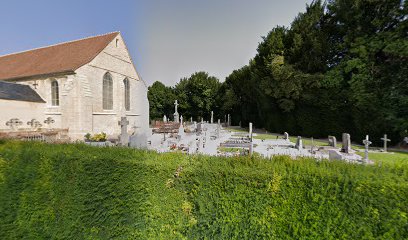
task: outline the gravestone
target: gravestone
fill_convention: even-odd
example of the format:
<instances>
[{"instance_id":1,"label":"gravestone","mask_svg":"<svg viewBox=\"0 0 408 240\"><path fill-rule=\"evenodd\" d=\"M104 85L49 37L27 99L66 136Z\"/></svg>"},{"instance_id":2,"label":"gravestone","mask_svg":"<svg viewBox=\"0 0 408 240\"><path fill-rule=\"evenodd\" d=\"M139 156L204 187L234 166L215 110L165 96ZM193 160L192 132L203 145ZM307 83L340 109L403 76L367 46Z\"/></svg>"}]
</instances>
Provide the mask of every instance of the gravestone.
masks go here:
<instances>
[{"instance_id":1,"label":"gravestone","mask_svg":"<svg viewBox=\"0 0 408 240\"><path fill-rule=\"evenodd\" d=\"M42 125L40 122L35 119L31 119L33 120L27 122L27 125L31 126L32 130L34 130L34 131L41 127Z\"/></svg>"},{"instance_id":2,"label":"gravestone","mask_svg":"<svg viewBox=\"0 0 408 240\"><path fill-rule=\"evenodd\" d=\"M190 117L190 122L193 123L193 119L194 118Z\"/></svg>"},{"instance_id":3,"label":"gravestone","mask_svg":"<svg viewBox=\"0 0 408 240\"><path fill-rule=\"evenodd\" d=\"M167 122L167 118L165 114L163 117L163 122L166 123Z\"/></svg>"},{"instance_id":4,"label":"gravestone","mask_svg":"<svg viewBox=\"0 0 408 240\"><path fill-rule=\"evenodd\" d=\"M147 135L144 133L134 133L134 134L130 136L129 141L129 146L133 148L144 149L148 148L147 147L147 144L148 140Z\"/></svg>"},{"instance_id":5,"label":"gravestone","mask_svg":"<svg viewBox=\"0 0 408 240\"><path fill-rule=\"evenodd\" d=\"M328 136L329 146L336 148L337 146L337 140L335 136Z\"/></svg>"},{"instance_id":6,"label":"gravestone","mask_svg":"<svg viewBox=\"0 0 408 240\"><path fill-rule=\"evenodd\" d=\"M213 111L211 111L211 116L210 123L213 124Z\"/></svg>"},{"instance_id":7,"label":"gravestone","mask_svg":"<svg viewBox=\"0 0 408 240\"><path fill-rule=\"evenodd\" d=\"M387 134L384 134L384 137L380 139L384 141L384 150L383 148L384 152L387 152L387 142L390 142L391 140L387 138Z\"/></svg>"},{"instance_id":8,"label":"gravestone","mask_svg":"<svg viewBox=\"0 0 408 240\"><path fill-rule=\"evenodd\" d=\"M17 118L14 118L10 119L10 120L6 122L6 126L8 126L14 131L18 130L18 126L20 126L24 123Z\"/></svg>"},{"instance_id":9,"label":"gravestone","mask_svg":"<svg viewBox=\"0 0 408 240\"><path fill-rule=\"evenodd\" d=\"M228 121L227 125L228 127L231 126L231 118L229 113L228 116Z\"/></svg>"},{"instance_id":10,"label":"gravestone","mask_svg":"<svg viewBox=\"0 0 408 240\"><path fill-rule=\"evenodd\" d=\"M249 137L252 143L253 128L252 130L252 124L250 121L249 126Z\"/></svg>"},{"instance_id":11,"label":"gravestone","mask_svg":"<svg viewBox=\"0 0 408 240\"><path fill-rule=\"evenodd\" d=\"M178 101L176 99L174 104L175 106L175 113L173 114L174 118L174 121L178 123L179 121L179 117L178 108L177 110L179 103L178 105Z\"/></svg>"},{"instance_id":12,"label":"gravestone","mask_svg":"<svg viewBox=\"0 0 408 240\"><path fill-rule=\"evenodd\" d=\"M367 164L369 162L368 151L369 145L373 143L370 140L369 142L369 137L367 134L366 137L363 141L363 143L365 146L365 155L364 160Z\"/></svg>"},{"instance_id":13,"label":"gravestone","mask_svg":"<svg viewBox=\"0 0 408 240\"><path fill-rule=\"evenodd\" d=\"M342 147L341 151L345 153L351 153L351 143L350 134L346 133L343 133L342 136Z\"/></svg>"},{"instance_id":14,"label":"gravestone","mask_svg":"<svg viewBox=\"0 0 408 240\"><path fill-rule=\"evenodd\" d=\"M180 126L178 130L178 135L179 139L185 135L184 130L183 122L183 118L181 114L180 119Z\"/></svg>"},{"instance_id":15,"label":"gravestone","mask_svg":"<svg viewBox=\"0 0 408 240\"><path fill-rule=\"evenodd\" d=\"M121 119L122 120L118 121L118 125L121 127L121 133L119 137L120 145L123 146L128 146L129 144L129 135L127 129L128 124L129 126L129 121L125 118L127 117L121 117Z\"/></svg>"},{"instance_id":16,"label":"gravestone","mask_svg":"<svg viewBox=\"0 0 408 240\"><path fill-rule=\"evenodd\" d=\"M284 134L283 139L289 141L289 134L286 132L284 132Z\"/></svg>"},{"instance_id":17,"label":"gravestone","mask_svg":"<svg viewBox=\"0 0 408 240\"><path fill-rule=\"evenodd\" d=\"M297 150L302 150L303 148L303 142L300 135L299 137L298 135L297 140L295 147Z\"/></svg>"}]
</instances>

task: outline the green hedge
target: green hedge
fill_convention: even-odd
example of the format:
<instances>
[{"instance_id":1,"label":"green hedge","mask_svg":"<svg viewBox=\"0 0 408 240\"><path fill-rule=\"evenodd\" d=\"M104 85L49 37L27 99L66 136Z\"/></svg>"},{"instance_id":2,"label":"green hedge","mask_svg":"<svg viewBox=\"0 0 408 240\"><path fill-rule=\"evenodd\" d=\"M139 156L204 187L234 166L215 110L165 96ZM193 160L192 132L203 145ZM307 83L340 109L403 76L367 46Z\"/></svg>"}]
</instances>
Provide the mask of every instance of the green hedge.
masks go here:
<instances>
[{"instance_id":1,"label":"green hedge","mask_svg":"<svg viewBox=\"0 0 408 240\"><path fill-rule=\"evenodd\" d=\"M173 154L159 154L151 152L117 148L96 148L83 145L50 145L38 143L0 142L0 239L215 239L400 239L408 239L408 164L384 164L372 166L351 165L340 162L318 162L308 159L292 160L282 156L272 160L243 158L222 158Z\"/></svg>"}]
</instances>

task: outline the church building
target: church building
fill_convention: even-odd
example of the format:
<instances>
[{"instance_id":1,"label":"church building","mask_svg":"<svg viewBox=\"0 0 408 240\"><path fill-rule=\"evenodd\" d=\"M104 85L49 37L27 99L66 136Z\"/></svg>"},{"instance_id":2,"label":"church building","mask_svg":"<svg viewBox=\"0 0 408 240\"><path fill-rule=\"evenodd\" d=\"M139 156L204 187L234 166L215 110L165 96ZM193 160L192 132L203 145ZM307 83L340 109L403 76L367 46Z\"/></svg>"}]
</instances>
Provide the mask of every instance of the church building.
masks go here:
<instances>
[{"instance_id":1,"label":"church building","mask_svg":"<svg viewBox=\"0 0 408 240\"><path fill-rule=\"evenodd\" d=\"M32 129L34 121L45 127L44 121L48 119L48 124L52 123L52 129L67 129L71 140L83 140L86 133L94 134L104 132L110 137L114 138L119 135L121 126L117 124L121 117L126 117L129 122L128 130L130 134L147 132L149 128L149 105L147 97L147 86L137 72L122 36L119 32L106 34L58 44L17 53L0 56L0 131L19 131Z\"/></svg>"}]
</instances>

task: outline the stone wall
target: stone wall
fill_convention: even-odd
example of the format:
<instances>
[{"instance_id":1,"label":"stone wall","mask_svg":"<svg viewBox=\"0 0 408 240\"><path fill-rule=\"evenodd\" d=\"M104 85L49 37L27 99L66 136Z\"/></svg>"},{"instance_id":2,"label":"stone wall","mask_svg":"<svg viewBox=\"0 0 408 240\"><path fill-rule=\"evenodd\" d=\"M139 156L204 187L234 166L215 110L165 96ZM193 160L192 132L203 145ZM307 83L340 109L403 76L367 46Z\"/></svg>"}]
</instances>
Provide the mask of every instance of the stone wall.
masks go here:
<instances>
[{"instance_id":1,"label":"stone wall","mask_svg":"<svg viewBox=\"0 0 408 240\"><path fill-rule=\"evenodd\" d=\"M43 122L46 118L44 114L45 103L30 102L0 99L0 107L1 111L0 116L0 129L5 130L10 130L11 128L5 124L6 122L13 118L19 119L23 124L18 128L30 128L30 126L26 123L34 118L44 125Z\"/></svg>"}]
</instances>

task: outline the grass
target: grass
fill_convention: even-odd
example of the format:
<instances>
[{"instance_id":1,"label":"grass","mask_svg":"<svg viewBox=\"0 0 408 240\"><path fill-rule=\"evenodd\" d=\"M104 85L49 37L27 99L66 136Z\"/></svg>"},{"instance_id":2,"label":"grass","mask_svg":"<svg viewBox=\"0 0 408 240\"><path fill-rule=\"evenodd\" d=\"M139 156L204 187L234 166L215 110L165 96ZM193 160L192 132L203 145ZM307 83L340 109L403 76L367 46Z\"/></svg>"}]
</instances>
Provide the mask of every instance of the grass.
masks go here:
<instances>
[{"instance_id":1,"label":"grass","mask_svg":"<svg viewBox=\"0 0 408 240\"><path fill-rule=\"evenodd\" d=\"M153 152L119 148L99 148L76 144L51 145L29 142L4 142L0 143L0 227L1 239L218 239L408 239L408 165L404 154L392 154L399 159L375 154L384 164L367 166L336 161L317 161L305 158L294 161L287 157L281 156L268 160L257 157L235 157L229 158L185 155L177 153L158 154Z\"/></svg>"}]
</instances>

